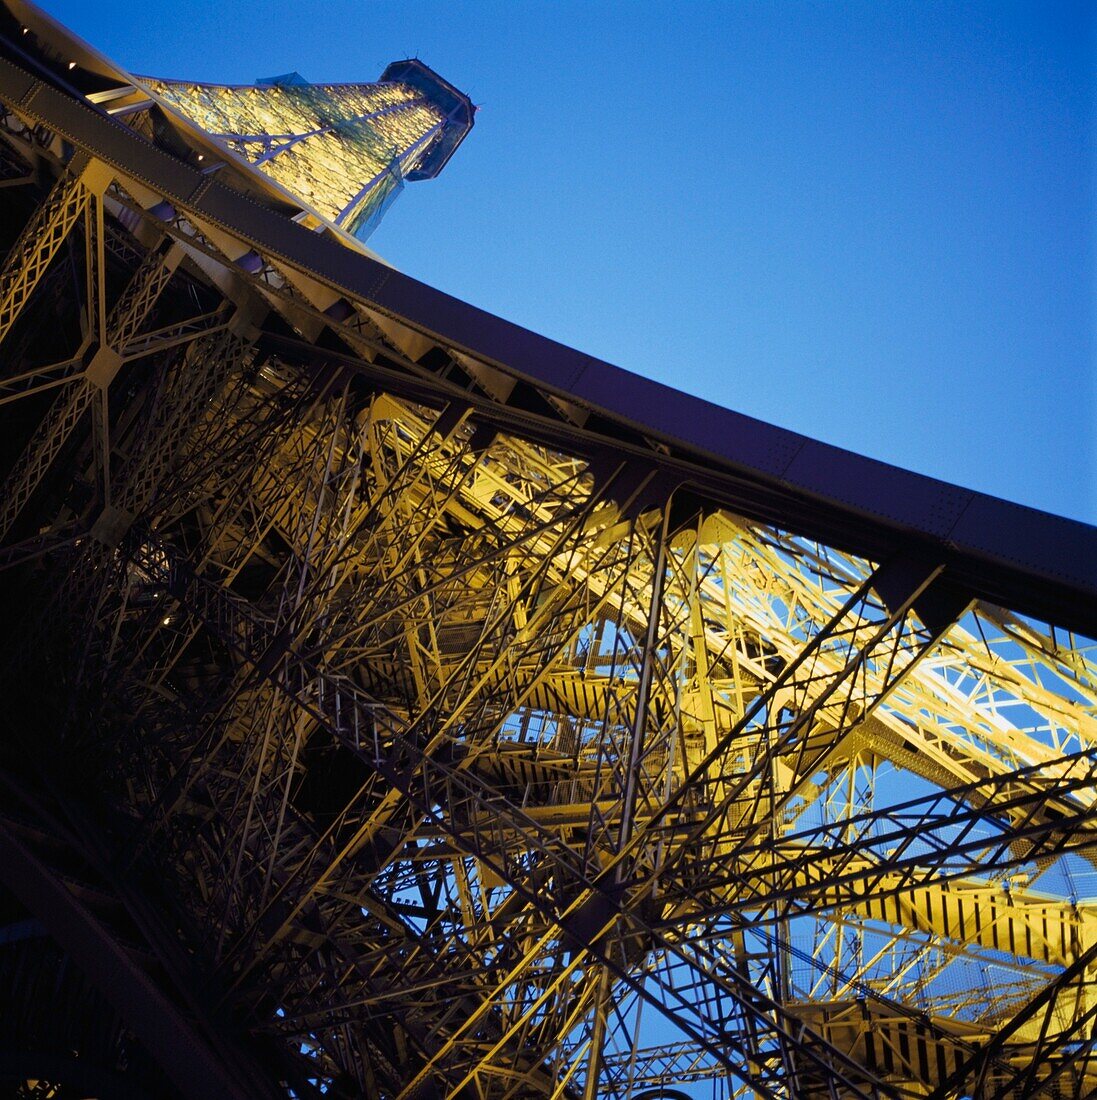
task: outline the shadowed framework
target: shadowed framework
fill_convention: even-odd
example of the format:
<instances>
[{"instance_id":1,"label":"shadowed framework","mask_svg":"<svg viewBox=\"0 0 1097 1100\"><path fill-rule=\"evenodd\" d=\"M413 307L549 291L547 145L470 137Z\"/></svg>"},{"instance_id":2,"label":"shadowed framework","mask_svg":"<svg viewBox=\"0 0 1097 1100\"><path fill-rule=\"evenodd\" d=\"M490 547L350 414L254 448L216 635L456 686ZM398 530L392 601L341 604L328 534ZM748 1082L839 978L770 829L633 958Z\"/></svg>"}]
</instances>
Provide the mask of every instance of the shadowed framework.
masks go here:
<instances>
[{"instance_id":1,"label":"shadowed framework","mask_svg":"<svg viewBox=\"0 0 1097 1100\"><path fill-rule=\"evenodd\" d=\"M456 302L377 263L310 197L263 173L262 150L205 134L161 104L172 88L125 74L28 6L9 3L0 15L0 227L8 254L0 273L0 586L3 590L5 725L0 767L0 960L5 1020L0 1075L15 1096L452 1097L1082 1097L1094 1092L1095 847L1097 531L864 460L665 390ZM333 137L266 120L270 150Z\"/></svg>"}]
</instances>

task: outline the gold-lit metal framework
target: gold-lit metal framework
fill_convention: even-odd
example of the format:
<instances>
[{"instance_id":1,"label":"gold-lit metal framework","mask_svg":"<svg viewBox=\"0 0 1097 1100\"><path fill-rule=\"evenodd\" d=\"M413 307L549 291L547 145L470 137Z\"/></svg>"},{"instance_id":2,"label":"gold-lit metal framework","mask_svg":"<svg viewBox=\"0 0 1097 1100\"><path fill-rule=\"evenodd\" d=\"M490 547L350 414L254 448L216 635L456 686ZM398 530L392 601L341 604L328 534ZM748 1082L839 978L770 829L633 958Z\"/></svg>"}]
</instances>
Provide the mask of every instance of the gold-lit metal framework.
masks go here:
<instances>
[{"instance_id":1,"label":"gold-lit metal framework","mask_svg":"<svg viewBox=\"0 0 1097 1100\"><path fill-rule=\"evenodd\" d=\"M594 404L527 381L291 258L250 229L200 205L209 187L173 193L124 161L169 155L113 124L7 54L0 61L2 164L14 231L0 278L0 414L6 418L0 561L11 629L2 669L10 706L0 843L5 888L93 981L108 957L115 1031L69 1041L183 1095L429 1097L1083 1097L1097 1092L1097 874L1097 642L987 597L924 539L824 540L747 485L655 437L601 424ZM29 988L30 961L0 944L0 966ZM44 72L58 42L35 32Z\"/></svg>"},{"instance_id":2,"label":"gold-lit metal framework","mask_svg":"<svg viewBox=\"0 0 1097 1100\"><path fill-rule=\"evenodd\" d=\"M311 85L301 81L252 86L228 86L143 78L138 89L113 108L130 116L158 104L176 111L335 224L353 227L363 224L442 141L449 120L443 108L420 89L398 81L369 84Z\"/></svg>"}]
</instances>

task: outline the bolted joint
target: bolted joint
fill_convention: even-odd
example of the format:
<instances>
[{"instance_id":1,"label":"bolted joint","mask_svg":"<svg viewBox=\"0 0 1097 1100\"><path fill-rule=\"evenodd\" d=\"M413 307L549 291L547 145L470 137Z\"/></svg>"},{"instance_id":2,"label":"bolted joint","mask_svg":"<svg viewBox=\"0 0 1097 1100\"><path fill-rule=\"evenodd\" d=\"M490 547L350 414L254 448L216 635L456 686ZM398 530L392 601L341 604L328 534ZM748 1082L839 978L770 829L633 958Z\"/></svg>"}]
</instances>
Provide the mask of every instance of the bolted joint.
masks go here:
<instances>
[{"instance_id":1,"label":"bolted joint","mask_svg":"<svg viewBox=\"0 0 1097 1100\"><path fill-rule=\"evenodd\" d=\"M87 369L86 376L89 382L102 390L106 390L117 374L123 362L122 356L112 348L107 346L101 346L94 355Z\"/></svg>"},{"instance_id":2,"label":"bolted joint","mask_svg":"<svg viewBox=\"0 0 1097 1100\"><path fill-rule=\"evenodd\" d=\"M111 549L117 548L125 537L133 523L135 517L128 511L115 505L107 505L100 514L91 528L90 534L92 538Z\"/></svg>"},{"instance_id":3,"label":"bolted joint","mask_svg":"<svg viewBox=\"0 0 1097 1100\"><path fill-rule=\"evenodd\" d=\"M254 344L262 334L261 324L268 310L266 306L254 300L250 300L239 306L230 319L227 326L229 331L243 341L249 344Z\"/></svg>"},{"instance_id":4,"label":"bolted joint","mask_svg":"<svg viewBox=\"0 0 1097 1100\"><path fill-rule=\"evenodd\" d=\"M78 179L87 191L98 198L102 196L113 181L115 173L111 167L102 161L89 157L81 165L78 170ZM70 171L74 169L70 163Z\"/></svg>"}]
</instances>

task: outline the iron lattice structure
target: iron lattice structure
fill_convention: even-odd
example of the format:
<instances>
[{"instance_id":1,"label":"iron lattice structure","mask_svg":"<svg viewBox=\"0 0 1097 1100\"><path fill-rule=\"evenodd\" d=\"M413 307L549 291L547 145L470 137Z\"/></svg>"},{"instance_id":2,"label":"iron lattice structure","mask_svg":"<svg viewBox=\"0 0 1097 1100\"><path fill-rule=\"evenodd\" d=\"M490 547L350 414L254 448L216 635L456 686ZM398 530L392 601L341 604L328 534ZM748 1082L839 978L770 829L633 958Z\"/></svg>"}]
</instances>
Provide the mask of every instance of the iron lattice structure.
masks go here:
<instances>
[{"instance_id":1,"label":"iron lattice structure","mask_svg":"<svg viewBox=\"0 0 1097 1100\"><path fill-rule=\"evenodd\" d=\"M0 515L5 697L0 810L0 1074L14 1096L473 1097L1075 1098L1097 1093L1095 851L1097 531L871 462L676 394L486 315L380 265L241 158L147 107L110 113L141 98L139 84L29 6L8 2L0 18L0 143L6 259L0 272Z\"/></svg>"},{"instance_id":2,"label":"iron lattice structure","mask_svg":"<svg viewBox=\"0 0 1097 1100\"><path fill-rule=\"evenodd\" d=\"M227 86L143 78L120 90L110 89L99 99L113 115L133 116L130 121L155 140L165 131L156 124L165 116L185 119L280 185L296 200L304 199L321 217L365 240L407 180L436 177L473 125L474 109L470 101L417 59L391 63L376 84L311 85L295 73L254 86Z\"/></svg>"}]
</instances>

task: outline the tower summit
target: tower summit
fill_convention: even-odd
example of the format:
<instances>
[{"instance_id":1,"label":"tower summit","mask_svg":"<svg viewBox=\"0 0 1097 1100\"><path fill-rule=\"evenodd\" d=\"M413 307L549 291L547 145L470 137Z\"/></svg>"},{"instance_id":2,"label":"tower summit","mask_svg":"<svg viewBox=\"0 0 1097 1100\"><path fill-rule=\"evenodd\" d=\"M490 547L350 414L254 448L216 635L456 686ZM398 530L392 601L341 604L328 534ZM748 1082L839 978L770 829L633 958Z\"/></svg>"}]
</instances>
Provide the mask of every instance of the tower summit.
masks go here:
<instances>
[{"instance_id":1,"label":"tower summit","mask_svg":"<svg viewBox=\"0 0 1097 1100\"><path fill-rule=\"evenodd\" d=\"M311 84L297 73L258 81L253 85L225 85L139 77L146 111L156 114L146 125L169 125L184 119L275 181L325 219L365 241L407 181L435 178L474 124L474 109L471 101L417 58L389 64L377 83Z\"/></svg>"}]
</instances>

